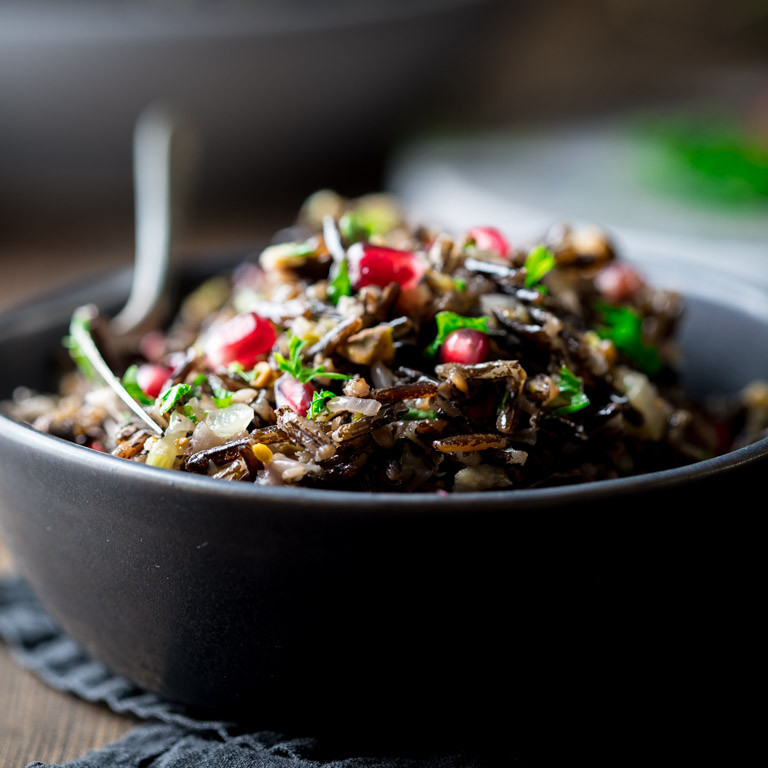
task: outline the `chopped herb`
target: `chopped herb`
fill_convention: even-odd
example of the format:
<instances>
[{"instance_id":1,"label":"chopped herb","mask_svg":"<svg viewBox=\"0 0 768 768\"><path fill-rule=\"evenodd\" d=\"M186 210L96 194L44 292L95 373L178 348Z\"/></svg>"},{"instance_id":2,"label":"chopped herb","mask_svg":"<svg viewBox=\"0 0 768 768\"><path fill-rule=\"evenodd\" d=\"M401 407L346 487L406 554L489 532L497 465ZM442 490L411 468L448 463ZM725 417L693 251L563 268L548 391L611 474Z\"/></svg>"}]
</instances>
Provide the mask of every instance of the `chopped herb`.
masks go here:
<instances>
[{"instance_id":1,"label":"chopped herb","mask_svg":"<svg viewBox=\"0 0 768 768\"><path fill-rule=\"evenodd\" d=\"M579 378L571 371L566 366L562 366L558 375L554 377L554 381L560 391L554 401L555 405L564 401L565 404L561 405L554 410L551 415L555 416L559 416L575 412L584 408L590 404L590 400L583 390L583 384Z\"/></svg>"},{"instance_id":2,"label":"chopped herb","mask_svg":"<svg viewBox=\"0 0 768 768\"><path fill-rule=\"evenodd\" d=\"M497 409L497 417L501 413L509 399L510 394L509 390L505 390L501 401Z\"/></svg>"},{"instance_id":3,"label":"chopped herb","mask_svg":"<svg viewBox=\"0 0 768 768\"><path fill-rule=\"evenodd\" d=\"M342 296L351 296L351 283L348 272L348 263L346 258L336 263L332 269L333 277L331 277L327 286L327 294L333 305L336 306Z\"/></svg>"},{"instance_id":4,"label":"chopped herb","mask_svg":"<svg viewBox=\"0 0 768 768\"><path fill-rule=\"evenodd\" d=\"M141 388L137 380L138 365L131 365L126 370L121 381L122 385L131 396L140 403L144 405L150 405L154 403L154 399L146 394Z\"/></svg>"},{"instance_id":5,"label":"chopped herb","mask_svg":"<svg viewBox=\"0 0 768 768\"><path fill-rule=\"evenodd\" d=\"M415 408L408 408L406 414L401 417L401 420L414 420L433 419L437 418L436 412L428 409L427 411Z\"/></svg>"},{"instance_id":6,"label":"chopped herb","mask_svg":"<svg viewBox=\"0 0 768 768\"><path fill-rule=\"evenodd\" d=\"M160 394L156 401L156 403L161 413L166 413L177 404L180 399L189 394L192 388L189 384L180 383L170 387Z\"/></svg>"},{"instance_id":7,"label":"chopped herb","mask_svg":"<svg viewBox=\"0 0 768 768\"><path fill-rule=\"evenodd\" d=\"M313 392L313 397L307 413L307 418L316 419L327 407L326 401L335 397L336 397L336 394L327 390Z\"/></svg>"},{"instance_id":8,"label":"chopped herb","mask_svg":"<svg viewBox=\"0 0 768 768\"><path fill-rule=\"evenodd\" d=\"M185 416L190 419L193 423L197 423L198 421L197 415L191 405L188 403L184 405L183 410Z\"/></svg>"},{"instance_id":9,"label":"chopped herb","mask_svg":"<svg viewBox=\"0 0 768 768\"><path fill-rule=\"evenodd\" d=\"M468 328L478 330L486 334L489 319L486 315L475 318L465 317L455 313L447 311L441 311L434 317L437 325L437 336L425 351L428 356L434 356L448 335L455 330L463 328Z\"/></svg>"},{"instance_id":10,"label":"chopped herb","mask_svg":"<svg viewBox=\"0 0 768 768\"><path fill-rule=\"evenodd\" d=\"M657 374L661 369L663 364L656 348L646 343L643 338L643 317L627 306L614 306L599 301L597 308L605 325L597 328L597 333L603 338L611 340L619 350L643 372L651 376Z\"/></svg>"},{"instance_id":11,"label":"chopped herb","mask_svg":"<svg viewBox=\"0 0 768 768\"><path fill-rule=\"evenodd\" d=\"M252 383L258 374L258 369L255 365L251 370L246 370L241 363L237 362L229 363L228 370L233 376L238 376L248 383Z\"/></svg>"},{"instance_id":12,"label":"chopped herb","mask_svg":"<svg viewBox=\"0 0 768 768\"><path fill-rule=\"evenodd\" d=\"M289 349L290 359L286 360L280 353L275 353L275 359L278 363L280 370L285 371L295 379L302 383L306 383L314 379L319 377L331 379L346 380L353 377L345 374L328 372L321 366L315 368L311 368L304 366L301 360L301 352L307 342L299 339L298 337L292 334L289 340Z\"/></svg>"},{"instance_id":13,"label":"chopped herb","mask_svg":"<svg viewBox=\"0 0 768 768\"><path fill-rule=\"evenodd\" d=\"M528 288L544 289L544 286L539 285L541 280L555 265L555 257L553 253L543 245L538 245L531 250L526 258L524 265L526 272L524 284Z\"/></svg>"},{"instance_id":14,"label":"chopped herb","mask_svg":"<svg viewBox=\"0 0 768 768\"><path fill-rule=\"evenodd\" d=\"M400 220L400 215L395 207L380 201L358 205L354 210L348 211L341 216L338 224L340 233L348 243L352 243L368 239L372 236L386 234L396 227Z\"/></svg>"},{"instance_id":15,"label":"chopped herb","mask_svg":"<svg viewBox=\"0 0 768 768\"><path fill-rule=\"evenodd\" d=\"M219 408L224 408L230 405L234 393L221 387L213 386L212 391L214 404Z\"/></svg>"},{"instance_id":16,"label":"chopped herb","mask_svg":"<svg viewBox=\"0 0 768 768\"><path fill-rule=\"evenodd\" d=\"M455 289L461 292L466 292L466 280L462 278L459 278L454 280Z\"/></svg>"}]
</instances>

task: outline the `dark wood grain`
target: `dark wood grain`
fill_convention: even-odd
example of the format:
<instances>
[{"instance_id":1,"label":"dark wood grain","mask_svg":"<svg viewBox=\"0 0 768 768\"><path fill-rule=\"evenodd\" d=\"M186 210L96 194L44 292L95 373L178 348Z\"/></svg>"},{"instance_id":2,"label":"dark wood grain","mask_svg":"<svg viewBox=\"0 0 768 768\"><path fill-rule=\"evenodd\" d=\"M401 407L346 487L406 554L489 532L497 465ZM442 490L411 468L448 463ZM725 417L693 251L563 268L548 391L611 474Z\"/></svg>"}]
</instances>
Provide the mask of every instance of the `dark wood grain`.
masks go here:
<instances>
[{"instance_id":1,"label":"dark wood grain","mask_svg":"<svg viewBox=\"0 0 768 768\"><path fill-rule=\"evenodd\" d=\"M116 715L103 706L90 704L51 689L32 674L16 664L7 648L0 644L0 767L5 768L20 768L35 760L46 762L62 762L73 759L92 749L98 748L121 737L137 722L133 718ZM12 573L12 562L6 549L0 540L0 578Z\"/></svg>"}]
</instances>

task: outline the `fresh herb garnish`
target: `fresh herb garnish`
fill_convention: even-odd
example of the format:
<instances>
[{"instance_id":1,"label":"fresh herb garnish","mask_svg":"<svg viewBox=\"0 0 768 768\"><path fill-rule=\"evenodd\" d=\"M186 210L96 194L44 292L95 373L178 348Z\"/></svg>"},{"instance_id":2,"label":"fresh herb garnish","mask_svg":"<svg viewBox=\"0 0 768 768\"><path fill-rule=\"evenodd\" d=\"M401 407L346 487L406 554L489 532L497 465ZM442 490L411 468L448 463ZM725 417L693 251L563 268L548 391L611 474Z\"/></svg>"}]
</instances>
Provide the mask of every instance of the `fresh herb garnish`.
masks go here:
<instances>
[{"instance_id":1,"label":"fresh herb garnish","mask_svg":"<svg viewBox=\"0 0 768 768\"><path fill-rule=\"evenodd\" d=\"M190 419L193 423L197 423L198 421L197 415L191 405L188 403L184 405L183 410L185 416Z\"/></svg>"},{"instance_id":2,"label":"fresh herb garnish","mask_svg":"<svg viewBox=\"0 0 768 768\"><path fill-rule=\"evenodd\" d=\"M454 285L455 289L461 292L466 292L466 280L462 278L458 278L454 280Z\"/></svg>"},{"instance_id":3,"label":"fresh herb garnish","mask_svg":"<svg viewBox=\"0 0 768 768\"><path fill-rule=\"evenodd\" d=\"M160 394L156 401L157 406L161 413L166 413L172 408L185 396L190 393L192 388L190 384L179 383L170 387Z\"/></svg>"},{"instance_id":4,"label":"fresh herb garnish","mask_svg":"<svg viewBox=\"0 0 768 768\"><path fill-rule=\"evenodd\" d=\"M154 398L150 397L143 391L138 383L137 378L138 366L134 364L127 368L121 380L122 385L131 396L140 403L144 405L151 405L155 402Z\"/></svg>"},{"instance_id":5,"label":"fresh herb garnish","mask_svg":"<svg viewBox=\"0 0 768 768\"><path fill-rule=\"evenodd\" d=\"M425 351L428 356L434 356L448 335L455 330L463 328L478 330L486 334L489 320L488 316L482 316L475 318L464 317L456 313L445 311L441 311L434 317L437 325L437 336Z\"/></svg>"},{"instance_id":6,"label":"fresh herb garnish","mask_svg":"<svg viewBox=\"0 0 768 768\"><path fill-rule=\"evenodd\" d=\"M596 332L603 338L611 340L619 350L643 372L651 376L657 374L664 365L655 347L646 343L643 338L643 317L627 306L613 306L600 301L596 307L605 325L596 328Z\"/></svg>"},{"instance_id":7,"label":"fresh herb garnish","mask_svg":"<svg viewBox=\"0 0 768 768\"><path fill-rule=\"evenodd\" d=\"M213 403L219 408L224 408L230 405L234 393L222 387L214 386L212 387Z\"/></svg>"},{"instance_id":8,"label":"fresh herb garnish","mask_svg":"<svg viewBox=\"0 0 768 768\"><path fill-rule=\"evenodd\" d=\"M248 383L252 383L258 374L259 372L256 366L249 370L246 370L242 364L238 362L229 363L228 369L229 373L233 375L241 378Z\"/></svg>"},{"instance_id":9,"label":"fresh herb garnish","mask_svg":"<svg viewBox=\"0 0 768 768\"><path fill-rule=\"evenodd\" d=\"M333 305L336 306L342 296L351 296L351 283L348 272L348 263L346 257L342 260L334 263L331 271L333 275L330 279L327 286L327 294Z\"/></svg>"},{"instance_id":10,"label":"fresh herb garnish","mask_svg":"<svg viewBox=\"0 0 768 768\"><path fill-rule=\"evenodd\" d=\"M313 392L312 400L307 413L307 418L316 419L327 407L326 401L335 397L336 397L336 394L327 390Z\"/></svg>"},{"instance_id":11,"label":"fresh herb garnish","mask_svg":"<svg viewBox=\"0 0 768 768\"><path fill-rule=\"evenodd\" d=\"M423 410L415 408L408 408L407 412L401 417L401 420L414 420L433 419L437 418L436 412L432 410Z\"/></svg>"},{"instance_id":12,"label":"fresh herb garnish","mask_svg":"<svg viewBox=\"0 0 768 768\"><path fill-rule=\"evenodd\" d=\"M544 286L539 284L541 280L555 265L555 257L553 253L543 245L538 245L531 250L526 258L524 265L526 272L524 283L526 288L533 288L543 291Z\"/></svg>"},{"instance_id":13,"label":"fresh herb garnish","mask_svg":"<svg viewBox=\"0 0 768 768\"><path fill-rule=\"evenodd\" d=\"M556 416L560 416L572 413L581 410L590 404L590 400L583 390L583 384L579 378L571 371L563 364L558 375L554 377L554 381L560 391L554 401L555 405L564 401L564 404L556 408L551 415Z\"/></svg>"},{"instance_id":14,"label":"fresh herb garnish","mask_svg":"<svg viewBox=\"0 0 768 768\"><path fill-rule=\"evenodd\" d=\"M340 233L348 243L352 243L368 239L375 235L385 235L397 226L400 220L400 215L395 207L382 201L359 204L355 209L344 213L339 220L338 224Z\"/></svg>"},{"instance_id":15,"label":"fresh herb garnish","mask_svg":"<svg viewBox=\"0 0 768 768\"><path fill-rule=\"evenodd\" d=\"M318 377L331 379L344 380L352 378L351 376L345 374L328 372L321 366L315 368L311 368L304 366L301 360L301 352L307 342L300 339L296 336L292 334L289 340L289 353L290 357L288 360L278 352L274 355L280 369L286 372L299 382L306 383Z\"/></svg>"}]
</instances>

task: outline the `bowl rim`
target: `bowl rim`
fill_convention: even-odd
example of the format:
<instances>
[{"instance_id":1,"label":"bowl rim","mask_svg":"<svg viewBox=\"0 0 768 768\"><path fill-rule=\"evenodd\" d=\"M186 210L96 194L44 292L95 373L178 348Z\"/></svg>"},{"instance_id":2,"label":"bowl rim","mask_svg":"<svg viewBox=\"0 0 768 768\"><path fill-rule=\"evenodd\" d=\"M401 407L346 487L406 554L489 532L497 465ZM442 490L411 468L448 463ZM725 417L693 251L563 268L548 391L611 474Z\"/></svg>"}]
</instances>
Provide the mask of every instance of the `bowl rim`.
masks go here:
<instances>
[{"instance_id":1,"label":"bowl rim","mask_svg":"<svg viewBox=\"0 0 768 768\"><path fill-rule=\"evenodd\" d=\"M283 486L268 486L237 482L225 482L211 477L153 467L112 456L37 430L32 426L0 412L0 441L16 442L35 452L48 453L66 463L80 463L96 474L118 475L128 481L142 481L157 487L158 491L170 489L216 499L235 498L243 502L275 504L283 511L290 508L303 509L321 503L342 512L370 514L373 510L412 514L416 508L421 511L458 511L498 510L504 508L536 509L566 507L608 497L621 498L630 494L671 489L745 467L768 457L768 436L727 453L679 467L625 477L532 489L498 489L463 493L393 492L376 492ZM0 330L14 327L17 320L31 315L43 307L57 306L71 300L75 294L112 286L130 276L130 266L102 271L89 277L53 289L0 313ZM218 266L223 271L242 261L243 254L254 250L237 247L224 252ZM194 264L205 273L210 274L210 259ZM739 311L754 315L754 307L742 306ZM713 277L718 278L717 270L706 269ZM759 313L760 319L768 321L768 313ZM729 276L731 284L741 282Z\"/></svg>"},{"instance_id":2,"label":"bowl rim","mask_svg":"<svg viewBox=\"0 0 768 768\"><path fill-rule=\"evenodd\" d=\"M669 489L708 478L746 466L768 457L768 437L725 454L683 466L634 476L533 489L503 489L453 494L350 491L300 487L258 485L251 483L225 482L211 477L153 467L112 456L37 430L30 426L0 413L0 440L20 443L32 451L46 453L66 463L78 463L92 472L135 482L142 481L165 491L184 492L219 500L234 497L240 501L265 502L288 506L310 507L321 502L343 512L358 511L367 515L373 506L390 512L397 511L412 513L414 508L457 511L463 507L473 513L479 508L553 508L569 506L607 497L619 498L636 493Z\"/></svg>"}]
</instances>

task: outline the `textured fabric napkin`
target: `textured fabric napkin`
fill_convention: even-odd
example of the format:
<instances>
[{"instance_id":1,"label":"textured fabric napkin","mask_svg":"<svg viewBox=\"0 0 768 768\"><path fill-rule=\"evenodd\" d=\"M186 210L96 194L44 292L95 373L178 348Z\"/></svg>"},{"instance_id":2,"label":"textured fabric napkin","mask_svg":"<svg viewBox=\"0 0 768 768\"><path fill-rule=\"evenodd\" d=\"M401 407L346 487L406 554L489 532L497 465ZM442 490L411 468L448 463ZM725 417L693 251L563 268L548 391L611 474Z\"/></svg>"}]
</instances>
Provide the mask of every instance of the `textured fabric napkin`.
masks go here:
<instances>
[{"instance_id":1,"label":"textured fabric napkin","mask_svg":"<svg viewBox=\"0 0 768 768\"><path fill-rule=\"evenodd\" d=\"M513 755L492 758L460 754L404 755L346 754L338 744L331 746L316 738L298 738L266 731L244 733L236 724L198 719L179 706L138 688L125 679L112 674L101 664L91 659L57 627L37 602L28 587L20 580L0 580L0 638L6 642L17 660L53 687L92 702L102 702L118 713L130 713L148 722L135 728L119 741L65 764L66 768L413 768L481 768L519 763ZM43 768L44 763L34 762L28 768Z\"/></svg>"}]
</instances>

